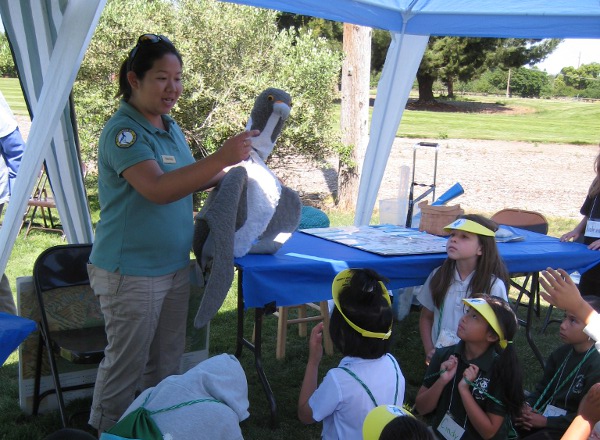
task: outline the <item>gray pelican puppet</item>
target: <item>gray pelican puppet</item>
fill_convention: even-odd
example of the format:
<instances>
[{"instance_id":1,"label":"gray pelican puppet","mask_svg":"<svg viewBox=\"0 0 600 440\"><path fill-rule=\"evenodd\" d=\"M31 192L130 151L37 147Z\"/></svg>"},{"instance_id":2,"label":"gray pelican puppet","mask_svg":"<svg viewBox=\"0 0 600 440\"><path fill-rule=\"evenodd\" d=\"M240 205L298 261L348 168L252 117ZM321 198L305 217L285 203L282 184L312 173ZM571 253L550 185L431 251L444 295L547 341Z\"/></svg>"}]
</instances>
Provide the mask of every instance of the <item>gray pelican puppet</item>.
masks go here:
<instances>
[{"instance_id":1,"label":"gray pelican puppet","mask_svg":"<svg viewBox=\"0 0 600 440\"><path fill-rule=\"evenodd\" d=\"M241 257L249 253L273 254L279 249L299 224L302 206L298 193L281 184L265 163L273 148L291 109L291 98L287 92L269 87L257 97L246 128L261 130L260 136L252 138L253 149L249 158L227 172L218 185L211 192L200 212L196 215L193 248L200 271L198 275L204 285L204 294L195 319L195 326L199 328L207 324L218 311L226 296L233 279L234 257Z\"/></svg>"}]
</instances>

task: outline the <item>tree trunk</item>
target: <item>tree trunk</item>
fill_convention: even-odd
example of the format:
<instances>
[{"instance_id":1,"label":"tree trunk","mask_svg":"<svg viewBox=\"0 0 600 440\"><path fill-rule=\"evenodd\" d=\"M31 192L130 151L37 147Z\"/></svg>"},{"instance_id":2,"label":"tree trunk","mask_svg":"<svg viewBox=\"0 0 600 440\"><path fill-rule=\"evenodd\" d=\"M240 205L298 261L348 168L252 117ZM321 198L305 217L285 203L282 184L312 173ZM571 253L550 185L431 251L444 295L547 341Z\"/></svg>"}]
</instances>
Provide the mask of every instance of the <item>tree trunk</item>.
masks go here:
<instances>
[{"instance_id":1,"label":"tree trunk","mask_svg":"<svg viewBox=\"0 0 600 440\"><path fill-rule=\"evenodd\" d=\"M417 78L419 91L419 101L434 101L433 90L433 85L435 78L429 75L421 75L417 74Z\"/></svg>"},{"instance_id":2,"label":"tree trunk","mask_svg":"<svg viewBox=\"0 0 600 440\"><path fill-rule=\"evenodd\" d=\"M341 122L342 144L350 147L350 154L345 158L345 162L340 161L338 176L338 196L337 205L342 210L355 210L358 192L360 172L368 141L369 94L370 80L371 38L371 28L344 23L343 48L345 56L342 68L341 91Z\"/></svg>"},{"instance_id":3,"label":"tree trunk","mask_svg":"<svg viewBox=\"0 0 600 440\"><path fill-rule=\"evenodd\" d=\"M447 86L448 98L454 98L453 77L448 77L446 81L447 82Z\"/></svg>"}]
</instances>

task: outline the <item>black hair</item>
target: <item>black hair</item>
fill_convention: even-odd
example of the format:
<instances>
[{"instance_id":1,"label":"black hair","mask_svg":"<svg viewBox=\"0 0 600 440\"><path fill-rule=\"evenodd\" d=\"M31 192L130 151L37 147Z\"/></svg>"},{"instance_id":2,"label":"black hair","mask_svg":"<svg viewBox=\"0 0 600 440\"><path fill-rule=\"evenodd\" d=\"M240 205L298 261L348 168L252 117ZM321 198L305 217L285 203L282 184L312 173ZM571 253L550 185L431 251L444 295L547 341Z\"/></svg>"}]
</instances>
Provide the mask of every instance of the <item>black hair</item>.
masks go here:
<instances>
[{"instance_id":1,"label":"black hair","mask_svg":"<svg viewBox=\"0 0 600 440\"><path fill-rule=\"evenodd\" d=\"M404 440L435 440L434 434L430 431L425 423L411 416L399 416L391 420L384 428L379 436L379 440L395 440L399 439Z\"/></svg>"},{"instance_id":2,"label":"black hair","mask_svg":"<svg viewBox=\"0 0 600 440\"><path fill-rule=\"evenodd\" d=\"M509 288L509 279L508 272L504 263L499 254L494 236L477 235L482 249L482 254L477 260L475 272L469 284L468 288L471 293L490 293L494 277L500 280L505 284L507 292ZM433 299L435 306L439 309L442 305L447 292L454 278L454 272L456 265L456 261L447 257L439 270L433 275L430 284ZM466 214L458 217L460 219L464 219L473 221L495 232L498 228L497 223L483 216L476 214Z\"/></svg>"},{"instance_id":3,"label":"black hair","mask_svg":"<svg viewBox=\"0 0 600 440\"><path fill-rule=\"evenodd\" d=\"M127 77L128 71L133 71L139 80L143 79L147 71L153 68L154 62L167 54L172 54L176 56L183 67L182 57L173 44L167 38L161 38L156 42L138 42L134 48L129 53L127 58L122 62L119 73L119 88L116 97L122 96L124 101L128 102L131 97L132 89Z\"/></svg>"},{"instance_id":4,"label":"black hair","mask_svg":"<svg viewBox=\"0 0 600 440\"><path fill-rule=\"evenodd\" d=\"M499 391L500 399L505 406L508 414L512 417L518 417L521 413L522 406L525 400L523 388L523 376L514 341L519 325L517 317L507 301L501 298L487 295L483 295L487 302L492 308L498 320L501 329L508 344L504 349L500 347L499 340L495 345L495 350L498 355L491 373L489 393L493 395ZM494 332L490 325L490 330Z\"/></svg>"},{"instance_id":5,"label":"black hair","mask_svg":"<svg viewBox=\"0 0 600 440\"><path fill-rule=\"evenodd\" d=\"M379 281L385 284L389 281L371 269L352 269L353 275L349 285L340 292L339 299L339 304L347 318L358 327L372 332L385 333L389 331L392 324L393 316L392 309L383 295L383 291ZM345 356L352 356L367 359L377 359L389 351L390 339L381 339L364 337L349 325L335 306L332 314L329 327L331 337L335 346Z\"/></svg>"}]
</instances>

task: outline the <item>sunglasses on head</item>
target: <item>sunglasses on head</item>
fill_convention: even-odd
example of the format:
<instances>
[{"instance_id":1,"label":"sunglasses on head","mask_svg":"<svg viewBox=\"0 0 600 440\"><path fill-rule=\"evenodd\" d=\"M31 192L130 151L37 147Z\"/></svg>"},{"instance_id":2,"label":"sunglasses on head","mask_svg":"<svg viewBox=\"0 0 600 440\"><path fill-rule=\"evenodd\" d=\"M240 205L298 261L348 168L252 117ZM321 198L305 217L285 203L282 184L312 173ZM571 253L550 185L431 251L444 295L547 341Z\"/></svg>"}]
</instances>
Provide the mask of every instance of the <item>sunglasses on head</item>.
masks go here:
<instances>
[{"instance_id":1,"label":"sunglasses on head","mask_svg":"<svg viewBox=\"0 0 600 440\"><path fill-rule=\"evenodd\" d=\"M172 44L168 38L163 35L149 34L144 34L139 37L136 45L129 54L128 61L128 71L131 70L131 67L141 45L149 44L153 44L161 42L161 41L170 44Z\"/></svg>"}]
</instances>

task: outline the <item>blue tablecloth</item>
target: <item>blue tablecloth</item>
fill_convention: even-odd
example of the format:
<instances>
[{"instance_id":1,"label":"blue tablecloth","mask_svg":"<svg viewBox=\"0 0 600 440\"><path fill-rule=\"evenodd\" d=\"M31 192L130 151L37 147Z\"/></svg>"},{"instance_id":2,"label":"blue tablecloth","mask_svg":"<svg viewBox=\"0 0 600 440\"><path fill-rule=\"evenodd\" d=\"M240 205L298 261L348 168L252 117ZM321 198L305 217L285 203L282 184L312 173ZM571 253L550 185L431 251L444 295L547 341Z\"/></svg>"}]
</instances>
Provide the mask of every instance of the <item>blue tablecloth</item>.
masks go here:
<instances>
[{"instance_id":1,"label":"blue tablecloth","mask_svg":"<svg viewBox=\"0 0 600 440\"><path fill-rule=\"evenodd\" d=\"M0 365L2 365L8 357L19 345L36 327L36 323L29 319L1 312L0 313Z\"/></svg>"},{"instance_id":2,"label":"blue tablecloth","mask_svg":"<svg viewBox=\"0 0 600 440\"><path fill-rule=\"evenodd\" d=\"M422 284L431 271L442 263L446 257L446 253L402 256L380 256L296 231L275 255L248 255L236 259L235 263L243 272L242 284L245 307L262 307L274 301L277 306L287 306L331 299L331 281L339 271L348 268L372 268L389 279L388 288L392 289ZM506 264L510 273L538 272L549 267L560 267L568 271L584 271L600 263L600 252L588 250L582 243L561 242L556 238L528 231L511 228L525 238L524 242L498 243L500 253Z\"/></svg>"}]
</instances>

